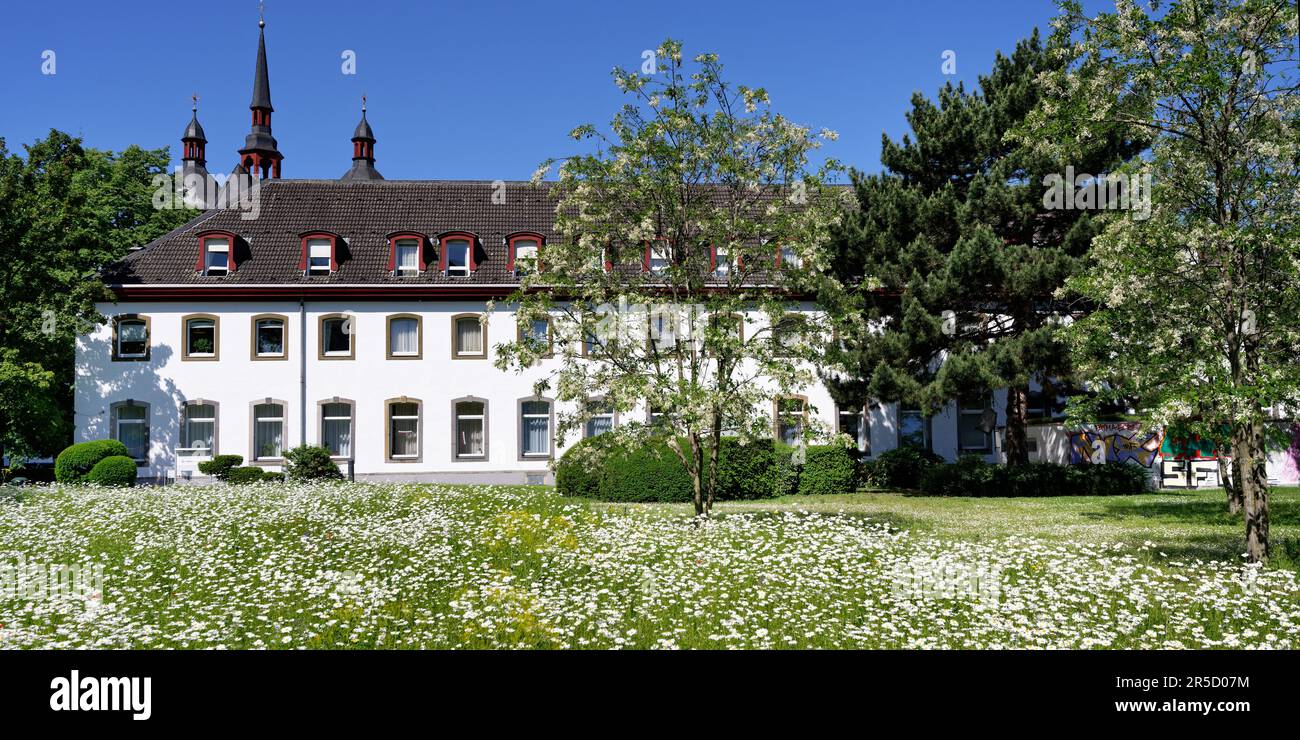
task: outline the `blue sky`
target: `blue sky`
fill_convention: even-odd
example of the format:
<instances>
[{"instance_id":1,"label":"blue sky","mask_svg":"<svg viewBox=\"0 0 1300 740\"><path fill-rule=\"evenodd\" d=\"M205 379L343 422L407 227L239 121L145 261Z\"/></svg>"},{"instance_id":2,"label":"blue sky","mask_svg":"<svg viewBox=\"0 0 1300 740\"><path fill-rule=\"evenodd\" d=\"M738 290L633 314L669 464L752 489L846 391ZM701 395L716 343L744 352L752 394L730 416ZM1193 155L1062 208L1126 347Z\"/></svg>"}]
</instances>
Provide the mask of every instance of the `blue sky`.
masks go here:
<instances>
[{"instance_id":1,"label":"blue sky","mask_svg":"<svg viewBox=\"0 0 1300 740\"><path fill-rule=\"evenodd\" d=\"M897 137L907 129L903 116L914 90L931 95L949 78L940 70L945 49L956 52L957 78L971 84L990 67L995 51L1008 51L1036 26L1045 32L1054 8L1051 0L861 0L709 2L427 2L267 0L266 18L275 132L284 156L284 177L338 178L350 165L350 137L364 92L369 98L369 118L377 134L377 168L388 178L526 179L543 159L574 151L566 133L578 123L605 124L622 100L609 78L612 66L639 67L642 53L668 36L684 40L688 54L706 50L719 53L731 82L767 87L777 111L796 121L842 134L825 152L863 170L878 171L881 132ZM145 0L124 3L60 0L11 4L5 11L8 39L0 52L0 132L12 151L56 128L82 135L90 146L117 150L133 143L152 148L170 145L175 158L194 91L200 95L200 118L208 136L208 169L229 173L246 130L257 35L257 2L244 0L203 3ZM341 73L343 50L356 52L356 75ZM42 74L42 53L55 51L56 74Z\"/></svg>"}]
</instances>

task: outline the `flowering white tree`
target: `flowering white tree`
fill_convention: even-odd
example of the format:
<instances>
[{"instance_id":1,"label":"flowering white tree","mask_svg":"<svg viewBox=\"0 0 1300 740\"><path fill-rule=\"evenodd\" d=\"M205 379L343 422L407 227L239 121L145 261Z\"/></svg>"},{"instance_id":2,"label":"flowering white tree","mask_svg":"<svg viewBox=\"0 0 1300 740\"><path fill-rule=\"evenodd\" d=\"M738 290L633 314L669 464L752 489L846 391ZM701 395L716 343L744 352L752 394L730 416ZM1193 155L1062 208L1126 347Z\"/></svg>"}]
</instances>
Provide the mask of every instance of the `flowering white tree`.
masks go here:
<instances>
[{"instance_id":1,"label":"flowering white tree","mask_svg":"<svg viewBox=\"0 0 1300 740\"><path fill-rule=\"evenodd\" d=\"M626 439L660 433L691 476L696 515L708 516L714 499L720 442L725 433L749 441L771 435L774 403L814 381L809 362L817 357L821 323L812 311L795 312L821 266L828 224L838 217L843 189L826 185L840 165L832 159L813 169L809 155L835 133L814 133L773 112L765 90L726 83L717 56L704 53L685 63L680 42L666 40L641 71L613 70L614 81L631 100L620 108L605 134L590 124L577 127L570 136L593 147L586 153L544 163L533 180L537 183L558 163L558 180L549 185L556 202L556 241L545 244L510 301L516 305L521 327L549 325L549 339L531 331L498 348L498 367L523 370L555 356L535 390L562 403L556 430L561 440L599 415L649 408L646 421L621 424L613 433Z\"/></svg>"},{"instance_id":2,"label":"flowering white tree","mask_svg":"<svg viewBox=\"0 0 1300 740\"><path fill-rule=\"evenodd\" d=\"M1055 22L1057 39L1074 58L1071 67L1042 77L1048 92L1026 131L1040 146L1068 153L1076 145L1117 129L1149 136L1154 141L1147 158L1128 167L1148 169L1153 177L1151 217L1113 216L1090 252L1091 266L1070 284L1099 308L1071 329L1078 365L1102 394L1135 396L1158 424L1180 423L1216 439L1228 428L1245 511L1247 555L1252 562L1266 559L1269 550L1265 437L1270 406L1300 400L1300 105L1298 92L1296 7L1290 0L1193 0L1141 3L1119 0L1115 12L1088 17L1076 0L1065 0Z\"/></svg>"}]
</instances>

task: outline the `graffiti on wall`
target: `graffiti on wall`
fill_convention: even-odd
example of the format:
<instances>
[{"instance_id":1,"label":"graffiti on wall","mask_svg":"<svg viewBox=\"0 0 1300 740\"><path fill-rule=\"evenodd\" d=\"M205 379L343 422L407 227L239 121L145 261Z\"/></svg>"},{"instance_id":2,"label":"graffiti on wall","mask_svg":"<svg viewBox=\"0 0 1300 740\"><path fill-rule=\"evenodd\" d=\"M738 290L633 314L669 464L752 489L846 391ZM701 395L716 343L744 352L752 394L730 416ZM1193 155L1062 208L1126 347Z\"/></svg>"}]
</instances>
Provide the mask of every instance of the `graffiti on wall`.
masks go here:
<instances>
[{"instance_id":1,"label":"graffiti on wall","mask_svg":"<svg viewBox=\"0 0 1300 740\"><path fill-rule=\"evenodd\" d=\"M1070 432L1070 464L1134 463L1150 469L1159 460L1164 434L1163 430L1144 431L1141 424L1134 422L1096 424Z\"/></svg>"}]
</instances>

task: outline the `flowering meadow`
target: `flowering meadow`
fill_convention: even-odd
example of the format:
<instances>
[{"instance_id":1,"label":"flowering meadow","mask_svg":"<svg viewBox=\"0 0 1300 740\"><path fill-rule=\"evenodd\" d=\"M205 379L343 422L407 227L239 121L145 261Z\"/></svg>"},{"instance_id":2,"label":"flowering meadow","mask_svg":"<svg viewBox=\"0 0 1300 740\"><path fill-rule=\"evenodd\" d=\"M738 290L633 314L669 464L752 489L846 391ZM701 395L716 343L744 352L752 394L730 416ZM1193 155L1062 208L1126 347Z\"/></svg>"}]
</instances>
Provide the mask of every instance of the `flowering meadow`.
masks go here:
<instances>
[{"instance_id":1,"label":"flowering meadow","mask_svg":"<svg viewBox=\"0 0 1300 740\"><path fill-rule=\"evenodd\" d=\"M60 486L27 490L21 500L0 499L0 648L1041 648L1294 648L1300 646L1300 584L1293 569L1254 569L1222 561L1143 558L1121 543L1075 543L1010 536L970 541L906 531L865 515L825 511L733 509L700 526L674 508L598 506L562 498L547 488L368 484L260 485L118 489ZM34 582L55 567L100 574L91 588L56 589Z\"/></svg>"}]
</instances>

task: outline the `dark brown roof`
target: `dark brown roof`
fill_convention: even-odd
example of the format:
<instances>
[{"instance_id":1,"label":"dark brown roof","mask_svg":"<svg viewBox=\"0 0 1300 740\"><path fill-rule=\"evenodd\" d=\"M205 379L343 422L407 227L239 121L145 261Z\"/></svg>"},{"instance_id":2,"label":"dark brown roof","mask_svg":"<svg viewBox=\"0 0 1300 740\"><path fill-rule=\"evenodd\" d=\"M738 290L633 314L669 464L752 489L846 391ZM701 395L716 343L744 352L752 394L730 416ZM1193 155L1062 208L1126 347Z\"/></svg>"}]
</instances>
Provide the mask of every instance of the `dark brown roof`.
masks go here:
<instances>
[{"instance_id":1,"label":"dark brown roof","mask_svg":"<svg viewBox=\"0 0 1300 740\"><path fill-rule=\"evenodd\" d=\"M116 285L277 285L430 284L498 284L518 282L507 268L506 236L518 232L535 232L554 240L554 203L545 184L535 186L527 182L505 182L503 190L491 181L403 181L262 180L259 217L245 220L238 209L209 210L179 228L147 244L105 270L106 282ZM231 231L240 237L238 269L226 277L209 277L196 273L200 233L211 230ZM301 234L311 231L333 232L345 238L337 271L329 276L304 277L300 268ZM477 269L468 277L445 277L435 267L437 236L454 230L475 234ZM431 243L425 254L432 267L415 277L393 277L389 269L389 234L399 231L425 233Z\"/></svg>"}]
</instances>

